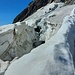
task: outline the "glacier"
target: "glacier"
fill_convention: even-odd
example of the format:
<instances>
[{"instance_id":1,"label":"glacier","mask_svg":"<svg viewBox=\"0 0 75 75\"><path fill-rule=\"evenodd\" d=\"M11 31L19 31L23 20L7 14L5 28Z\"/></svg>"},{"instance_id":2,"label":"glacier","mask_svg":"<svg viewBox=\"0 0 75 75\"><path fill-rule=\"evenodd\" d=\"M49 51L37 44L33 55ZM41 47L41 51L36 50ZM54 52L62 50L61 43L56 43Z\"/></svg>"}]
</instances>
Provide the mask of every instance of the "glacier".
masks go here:
<instances>
[{"instance_id":1,"label":"glacier","mask_svg":"<svg viewBox=\"0 0 75 75\"><path fill-rule=\"evenodd\" d=\"M0 27L0 75L74 75L75 59L75 23L75 4L71 5L64 5L66 4L59 2L61 3L56 3L52 2L54 3L49 3L45 6L36 11L35 13L25 19L24 21L15 23L13 24L5 25Z\"/></svg>"},{"instance_id":2,"label":"glacier","mask_svg":"<svg viewBox=\"0 0 75 75\"><path fill-rule=\"evenodd\" d=\"M73 9L73 10L69 16L65 17L65 19L64 19L62 24L60 28L55 35L54 35L44 44L36 48L35 48L29 53L23 56L14 62L10 65L5 73L5 75L74 75L74 65L75 61L74 63L73 58L75 58L74 55L74 43L75 37L74 39L75 33L75 9Z\"/></svg>"}]
</instances>

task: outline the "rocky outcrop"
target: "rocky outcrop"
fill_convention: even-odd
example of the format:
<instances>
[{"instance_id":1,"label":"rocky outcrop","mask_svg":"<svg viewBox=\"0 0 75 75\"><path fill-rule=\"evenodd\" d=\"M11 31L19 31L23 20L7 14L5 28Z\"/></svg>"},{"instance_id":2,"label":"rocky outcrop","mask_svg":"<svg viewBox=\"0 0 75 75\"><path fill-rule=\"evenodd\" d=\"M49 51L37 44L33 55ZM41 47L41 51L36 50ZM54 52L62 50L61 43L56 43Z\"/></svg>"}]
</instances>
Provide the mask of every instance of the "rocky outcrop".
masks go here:
<instances>
[{"instance_id":1,"label":"rocky outcrop","mask_svg":"<svg viewBox=\"0 0 75 75\"><path fill-rule=\"evenodd\" d=\"M40 8L46 5L50 0L35 0L31 2L26 9L25 9L14 19L13 23L20 21L22 21L29 16L35 12ZM51 2L52 2L52 1L51 0Z\"/></svg>"},{"instance_id":2,"label":"rocky outcrop","mask_svg":"<svg viewBox=\"0 0 75 75\"><path fill-rule=\"evenodd\" d=\"M21 22L22 21L26 18L31 15L39 9L44 6L48 4L48 3L52 3L53 1L56 2L63 2L67 4L71 4L75 3L75 1L73 0L35 0L33 1L29 4L27 8L26 8L14 19L13 23L15 23L19 21Z\"/></svg>"},{"instance_id":3,"label":"rocky outcrop","mask_svg":"<svg viewBox=\"0 0 75 75\"><path fill-rule=\"evenodd\" d=\"M31 2L26 9L25 9L14 19L13 23L20 21L22 21L29 16L35 12L40 8L44 6L50 2L50 3L54 1L55 0L35 0Z\"/></svg>"}]
</instances>

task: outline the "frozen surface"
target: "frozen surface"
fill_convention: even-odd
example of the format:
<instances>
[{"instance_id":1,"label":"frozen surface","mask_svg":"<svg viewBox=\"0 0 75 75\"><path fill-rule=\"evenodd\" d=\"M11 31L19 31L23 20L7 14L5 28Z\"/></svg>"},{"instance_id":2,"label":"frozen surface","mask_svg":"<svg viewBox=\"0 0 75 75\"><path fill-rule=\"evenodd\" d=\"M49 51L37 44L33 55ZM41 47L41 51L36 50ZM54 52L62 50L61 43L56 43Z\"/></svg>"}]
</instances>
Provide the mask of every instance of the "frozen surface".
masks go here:
<instances>
[{"instance_id":1,"label":"frozen surface","mask_svg":"<svg viewBox=\"0 0 75 75\"><path fill-rule=\"evenodd\" d=\"M11 24L7 26L4 26L0 27L0 28L2 31L0 33L0 59L5 60L11 60L16 57L20 57L25 54L30 52L31 50L32 48L33 50L33 43L34 39L36 39L35 33L33 28L29 26L26 25L25 22L19 23L21 22L19 22L15 24Z\"/></svg>"},{"instance_id":2,"label":"frozen surface","mask_svg":"<svg viewBox=\"0 0 75 75\"><path fill-rule=\"evenodd\" d=\"M65 18L62 24L62 25L56 34L49 39L49 41L48 41L44 44L34 49L28 54L25 55L16 61L11 64L8 69L5 73L5 75L74 75L74 67L73 63L74 63L72 58L74 51L75 50L71 48L74 48L74 42L73 44L75 37L74 39L75 33L75 8L70 15L66 17ZM70 54L72 53L72 55Z\"/></svg>"},{"instance_id":3,"label":"frozen surface","mask_svg":"<svg viewBox=\"0 0 75 75\"><path fill-rule=\"evenodd\" d=\"M75 5L70 5L64 6L64 4L62 3L56 3L52 2L54 3L48 4L44 7L43 7L38 10L36 11L38 12L36 12L32 15L26 19L25 20L26 24L35 28L37 28L37 26L40 26L41 28L39 34L40 35L39 40L44 41L46 41L50 39L50 37L54 35L58 30L62 24L64 17L70 14L72 10L75 6Z\"/></svg>"},{"instance_id":4,"label":"frozen surface","mask_svg":"<svg viewBox=\"0 0 75 75\"><path fill-rule=\"evenodd\" d=\"M6 71L5 75L74 75L75 57L75 9L73 11L73 8L75 8L75 3L74 5L66 5L66 6L62 3L56 3L52 2L54 3L48 4L45 6L36 11L35 13L27 18L22 22L18 22L14 24L11 24L3 26L0 27L0 60L1 58L0 65L0 74L3 75L5 71ZM8 67L9 65L9 69ZM7 68L7 72L6 70ZM65 17L66 16L68 17ZM41 45L42 44L44 45Z\"/></svg>"}]
</instances>

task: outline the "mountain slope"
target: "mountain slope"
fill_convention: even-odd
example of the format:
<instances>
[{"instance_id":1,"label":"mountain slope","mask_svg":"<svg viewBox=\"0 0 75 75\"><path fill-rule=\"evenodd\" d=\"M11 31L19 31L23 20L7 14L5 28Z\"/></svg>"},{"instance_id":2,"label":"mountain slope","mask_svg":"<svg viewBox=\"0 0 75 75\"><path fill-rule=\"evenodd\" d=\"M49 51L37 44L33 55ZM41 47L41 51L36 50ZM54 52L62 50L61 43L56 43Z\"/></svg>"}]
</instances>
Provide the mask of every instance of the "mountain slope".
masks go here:
<instances>
[{"instance_id":1,"label":"mountain slope","mask_svg":"<svg viewBox=\"0 0 75 75\"><path fill-rule=\"evenodd\" d=\"M70 51L71 49L74 54L74 48L73 50L74 45L73 43L75 39L74 40L75 35L74 31L75 33L75 8L70 15L65 18L60 29L59 30L54 36L49 39L49 41L48 41L44 44L34 49L28 54L23 56L23 57L11 64L5 74L6 75L74 75L74 67L72 57ZM73 37L70 37L71 36Z\"/></svg>"},{"instance_id":2,"label":"mountain slope","mask_svg":"<svg viewBox=\"0 0 75 75\"><path fill-rule=\"evenodd\" d=\"M75 1L73 0L35 0L33 1L29 4L27 8L26 8L18 15L16 17L13 22L14 23L18 22L19 20L21 22L22 21L26 18L31 15L39 9L44 6L48 4L48 3L52 3L53 1L56 2L64 2L67 6L67 4L71 4L75 3Z\"/></svg>"},{"instance_id":3,"label":"mountain slope","mask_svg":"<svg viewBox=\"0 0 75 75\"><path fill-rule=\"evenodd\" d=\"M35 13L24 20L28 26L31 26L35 28L40 27L41 28L39 32L39 37L40 35L39 40L44 41L46 41L50 39L50 37L54 35L58 30L61 26L63 21L64 17L70 14L72 10L75 6L75 5L72 5L64 6L64 3L56 3L52 2L54 3L48 4L44 7L41 8L36 12Z\"/></svg>"},{"instance_id":4,"label":"mountain slope","mask_svg":"<svg viewBox=\"0 0 75 75\"><path fill-rule=\"evenodd\" d=\"M75 57L75 38L75 17L75 4L73 3L68 5L59 1L59 3L54 3L56 2L49 3L39 9L33 14L26 18L21 22L18 22L16 23L3 26L0 27L0 60L1 58L0 65L0 74L2 75L2 74L4 75L5 70L6 71L5 75L35 75L57 75L74 75ZM2 65L4 64L5 66ZM72 14L71 12L72 10ZM9 69L8 67L9 65ZM69 17L66 17L67 16Z\"/></svg>"}]
</instances>

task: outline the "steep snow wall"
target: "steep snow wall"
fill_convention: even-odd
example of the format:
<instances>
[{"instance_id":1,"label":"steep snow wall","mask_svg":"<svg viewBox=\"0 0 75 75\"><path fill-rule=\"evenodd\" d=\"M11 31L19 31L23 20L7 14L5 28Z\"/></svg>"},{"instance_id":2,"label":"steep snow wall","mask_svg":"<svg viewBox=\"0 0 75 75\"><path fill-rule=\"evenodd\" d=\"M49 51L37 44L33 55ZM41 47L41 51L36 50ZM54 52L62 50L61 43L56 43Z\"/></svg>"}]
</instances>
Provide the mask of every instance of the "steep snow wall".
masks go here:
<instances>
[{"instance_id":1,"label":"steep snow wall","mask_svg":"<svg viewBox=\"0 0 75 75\"><path fill-rule=\"evenodd\" d=\"M74 47L74 41L75 37L74 39L75 33L75 8L70 15L71 16L68 16L65 18L61 27L55 35L48 40L50 41L48 41L44 44L32 50L29 54L25 55L11 64L5 73L5 75L74 75L74 68L72 56L74 57L73 55L74 55L73 53L75 49L73 49ZM72 55L71 54L72 52Z\"/></svg>"}]
</instances>

